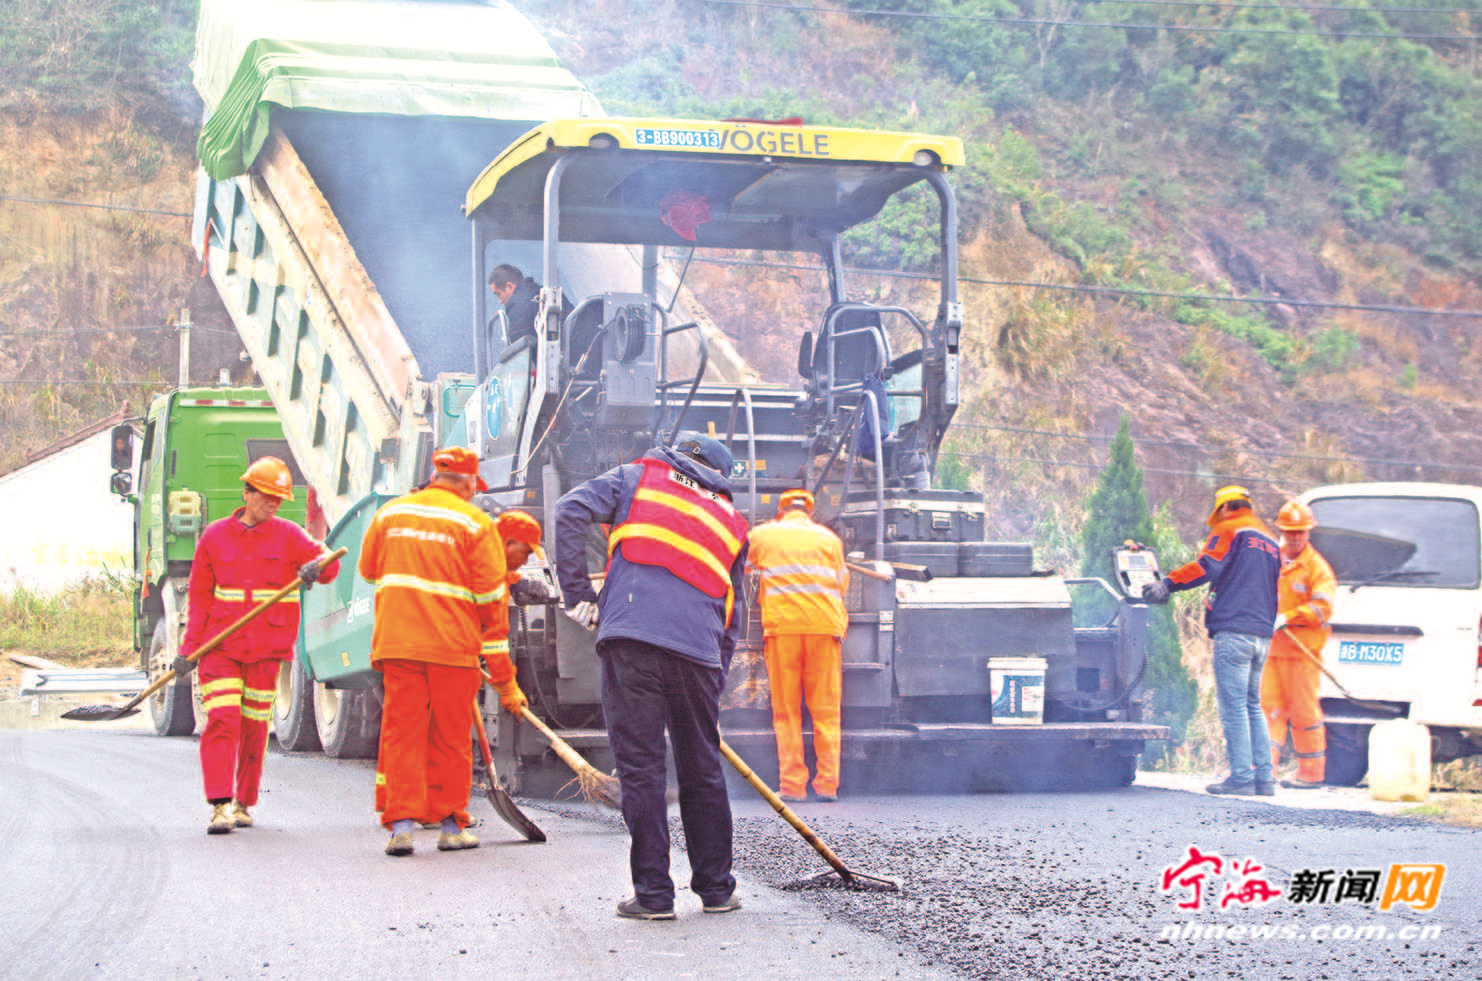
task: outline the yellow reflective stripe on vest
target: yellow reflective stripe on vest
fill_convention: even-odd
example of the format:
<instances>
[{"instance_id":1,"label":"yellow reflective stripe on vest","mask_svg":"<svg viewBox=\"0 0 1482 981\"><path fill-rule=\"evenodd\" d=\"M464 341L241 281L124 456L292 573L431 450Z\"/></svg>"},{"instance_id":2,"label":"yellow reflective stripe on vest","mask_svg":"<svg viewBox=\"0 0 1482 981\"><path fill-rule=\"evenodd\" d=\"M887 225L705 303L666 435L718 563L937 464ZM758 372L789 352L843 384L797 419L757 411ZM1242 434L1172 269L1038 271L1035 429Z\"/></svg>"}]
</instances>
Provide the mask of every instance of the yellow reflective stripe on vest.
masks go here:
<instances>
[{"instance_id":1,"label":"yellow reflective stripe on vest","mask_svg":"<svg viewBox=\"0 0 1482 981\"><path fill-rule=\"evenodd\" d=\"M729 569L721 564L713 552L696 542L659 525L626 522L614 530L609 539L609 555L619 542L627 538L636 536L659 541L699 561L718 576L724 582L729 582Z\"/></svg>"},{"instance_id":2,"label":"yellow reflective stripe on vest","mask_svg":"<svg viewBox=\"0 0 1482 981\"><path fill-rule=\"evenodd\" d=\"M469 588L452 584L399 573L391 573L382 578L378 584L382 587L399 587L443 597L466 601L472 603L479 602Z\"/></svg>"},{"instance_id":3,"label":"yellow reflective stripe on vest","mask_svg":"<svg viewBox=\"0 0 1482 981\"><path fill-rule=\"evenodd\" d=\"M650 488L640 488L634 499L642 499L674 509L694 518L702 523L721 540L729 551L734 554L740 550L740 543L730 529L707 511L678 496Z\"/></svg>"},{"instance_id":4,"label":"yellow reflective stripe on vest","mask_svg":"<svg viewBox=\"0 0 1482 981\"><path fill-rule=\"evenodd\" d=\"M218 586L213 588L213 598L221 602L238 603L247 603L249 591L241 589L231 589ZM259 602L265 599L278 590L265 588L251 590L252 600ZM298 591L292 591L282 597L278 602L289 603L300 603L300 597Z\"/></svg>"}]
</instances>

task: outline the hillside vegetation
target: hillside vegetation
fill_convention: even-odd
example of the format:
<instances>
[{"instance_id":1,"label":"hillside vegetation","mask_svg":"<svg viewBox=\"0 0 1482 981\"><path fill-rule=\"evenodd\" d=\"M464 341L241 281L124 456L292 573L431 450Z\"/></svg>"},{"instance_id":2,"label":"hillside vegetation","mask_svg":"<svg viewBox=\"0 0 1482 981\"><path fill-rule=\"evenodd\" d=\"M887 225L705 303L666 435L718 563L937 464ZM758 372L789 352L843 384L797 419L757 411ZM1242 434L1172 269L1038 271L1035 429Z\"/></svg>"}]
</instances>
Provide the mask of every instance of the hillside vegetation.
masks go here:
<instances>
[{"instance_id":1,"label":"hillside vegetation","mask_svg":"<svg viewBox=\"0 0 1482 981\"><path fill-rule=\"evenodd\" d=\"M1243 3L1216 5L917 0L765 6L726 2L517 0L612 112L765 118L935 131L963 137L969 165L953 177L963 205L966 395L939 476L988 495L995 537L1035 537L1056 564L1073 565L1086 496L1122 415L1129 415L1153 506L1171 502L1173 522L1192 540L1214 485L1243 480L1269 513L1288 494L1316 482L1372 476L1476 481L1482 471L1479 318L1416 312L1481 310L1482 130L1471 36L1478 14L1443 4L1431 13L1362 4L1294 9ZM0 464L13 465L24 451L175 378L173 323L187 307L209 325L210 288L197 279L188 241L193 139L201 110L187 82L194 4L132 0L26 0L0 8L0 151L7 195L0 202L0 334ZM785 372L792 355L798 290L786 277L700 267L690 275L716 290L719 317L754 363ZM884 215L881 232L850 241L850 263L885 272L928 271L938 259L917 230L933 218L924 196ZM881 274L857 279L867 294L913 302L914 282ZM199 355L205 378L234 354L229 335ZM65 207L57 201L116 205L124 211Z\"/></svg>"}]
</instances>

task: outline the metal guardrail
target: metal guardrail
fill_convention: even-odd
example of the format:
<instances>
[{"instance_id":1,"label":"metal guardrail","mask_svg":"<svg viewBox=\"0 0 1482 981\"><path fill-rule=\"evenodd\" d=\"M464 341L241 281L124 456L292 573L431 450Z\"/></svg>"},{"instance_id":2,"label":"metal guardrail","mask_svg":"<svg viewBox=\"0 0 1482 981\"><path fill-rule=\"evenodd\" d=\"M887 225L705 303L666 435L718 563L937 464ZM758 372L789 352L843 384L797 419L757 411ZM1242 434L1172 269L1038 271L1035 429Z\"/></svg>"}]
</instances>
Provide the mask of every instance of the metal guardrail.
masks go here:
<instances>
[{"instance_id":1,"label":"metal guardrail","mask_svg":"<svg viewBox=\"0 0 1482 981\"><path fill-rule=\"evenodd\" d=\"M102 668L54 670L28 669L22 672L21 696L41 696L75 694L106 693L133 695L144 690L150 684L145 673L135 669Z\"/></svg>"}]
</instances>

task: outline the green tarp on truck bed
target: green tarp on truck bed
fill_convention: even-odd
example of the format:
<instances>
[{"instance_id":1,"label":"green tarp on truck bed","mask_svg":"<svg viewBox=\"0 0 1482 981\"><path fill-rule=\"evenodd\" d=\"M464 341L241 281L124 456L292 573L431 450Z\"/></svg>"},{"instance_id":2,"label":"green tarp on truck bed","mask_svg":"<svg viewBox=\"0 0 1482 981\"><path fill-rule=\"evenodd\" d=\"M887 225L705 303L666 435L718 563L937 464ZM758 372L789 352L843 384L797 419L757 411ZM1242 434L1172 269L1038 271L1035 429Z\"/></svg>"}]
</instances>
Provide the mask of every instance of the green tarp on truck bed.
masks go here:
<instances>
[{"instance_id":1,"label":"green tarp on truck bed","mask_svg":"<svg viewBox=\"0 0 1482 981\"><path fill-rule=\"evenodd\" d=\"M209 177L221 181L247 172L268 134L272 106L367 114L534 120L599 113L596 101L559 62L547 43L520 13L499 0L490 4L393 0L202 0L193 68L195 85L209 112L198 143L198 155Z\"/></svg>"}]
</instances>

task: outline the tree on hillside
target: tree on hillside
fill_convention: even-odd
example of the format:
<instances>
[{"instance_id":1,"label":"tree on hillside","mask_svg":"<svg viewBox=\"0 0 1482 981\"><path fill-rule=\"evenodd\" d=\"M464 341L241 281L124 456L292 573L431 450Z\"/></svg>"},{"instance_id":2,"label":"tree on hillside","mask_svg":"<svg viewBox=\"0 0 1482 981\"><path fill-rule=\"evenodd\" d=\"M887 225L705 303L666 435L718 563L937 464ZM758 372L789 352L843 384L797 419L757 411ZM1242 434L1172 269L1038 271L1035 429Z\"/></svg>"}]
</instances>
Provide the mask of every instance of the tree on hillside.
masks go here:
<instances>
[{"instance_id":1,"label":"tree on hillside","mask_svg":"<svg viewBox=\"0 0 1482 981\"><path fill-rule=\"evenodd\" d=\"M1146 544L1155 541L1155 528L1143 484L1143 471L1135 462L1129 419L1125 414L1110 447L1110 456L1087 503L1088 513L1082 536L1081 575L1115 581L1111 550L1129 539ZM1181 741L1197 704L1197 685L1185 667L1171 606L1156 606L1151 609L1147 670L1142 681L1151 693L1150 720L1170 725L1174 743Z\"/></svg>"}]
</instances>

